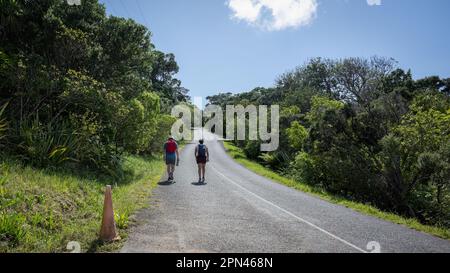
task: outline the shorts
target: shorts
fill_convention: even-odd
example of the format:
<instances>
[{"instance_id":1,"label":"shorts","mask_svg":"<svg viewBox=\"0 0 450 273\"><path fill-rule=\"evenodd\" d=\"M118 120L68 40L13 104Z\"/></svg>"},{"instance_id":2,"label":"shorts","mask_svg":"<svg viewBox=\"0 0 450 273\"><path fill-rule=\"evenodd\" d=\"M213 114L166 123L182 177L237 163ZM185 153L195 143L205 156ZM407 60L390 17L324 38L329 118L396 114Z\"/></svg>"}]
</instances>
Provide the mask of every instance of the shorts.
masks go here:
<instances>
[{"instance_id":1,"label":"shorts","mask_svg":"<svg viewBox=\"0 0 450 273\"><path fill-rule=\"evenodd\" d=\"M174 153L172 154L166 154L166 164L169 165L175 165L176 163L176 154Z\"/></svg>"},{"instance_id":2,"label":"shorts","mask_svg":"<svg viewBox=\"0 0 450 273\"><path fill-rule=\"evenodd\" d=\"M203 157L200 156L196 158L197 164L205 164L207 163L207 159L204 155Z\"/></svg>"}]
</instances>

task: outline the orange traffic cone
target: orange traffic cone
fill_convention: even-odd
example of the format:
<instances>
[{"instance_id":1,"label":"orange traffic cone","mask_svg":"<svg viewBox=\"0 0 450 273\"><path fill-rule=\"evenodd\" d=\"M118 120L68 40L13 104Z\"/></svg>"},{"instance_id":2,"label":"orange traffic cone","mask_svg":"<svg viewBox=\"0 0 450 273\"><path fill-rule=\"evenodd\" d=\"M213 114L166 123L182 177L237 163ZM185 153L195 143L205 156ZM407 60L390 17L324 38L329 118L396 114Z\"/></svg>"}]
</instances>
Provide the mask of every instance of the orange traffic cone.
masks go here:
<instances>
[{"instance_id":1,"label":"orange traffic cone","mask_svg":"<svg viewBox=\"0 0 450 273\"><path fill-rule=\"evenodd\" d=\"M104 203L103 216L101 228L100 233L100 239L106 242L110 242L120 240L120 238L117 233L116 228L116 226L114 216L112 200L112 193L111 186L109 185L107 186L106 186Z\"/></svg>"}]
</instances>

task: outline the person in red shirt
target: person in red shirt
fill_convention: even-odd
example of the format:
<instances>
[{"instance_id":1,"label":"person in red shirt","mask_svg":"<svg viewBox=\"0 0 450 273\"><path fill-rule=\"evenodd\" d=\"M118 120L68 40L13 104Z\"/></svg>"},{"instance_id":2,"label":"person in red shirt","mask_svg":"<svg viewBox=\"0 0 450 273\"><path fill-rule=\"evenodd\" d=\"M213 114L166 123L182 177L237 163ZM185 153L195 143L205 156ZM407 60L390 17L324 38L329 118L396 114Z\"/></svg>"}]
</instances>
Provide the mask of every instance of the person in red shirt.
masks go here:
<instances>
[{"instance_id":1,"label":"person in red shirt","mask_svg":"<svg viewBox=\"0 0 450 273\"><path fill-rule=\"evenodd\" d=\"M180 160L179 156L178 145L174 138L171 135L168 140L164 145L164 159L167 165L168 181L172 181L174 180L174 176L175 166L178 166Z\"/></svg>"}]
</instances>

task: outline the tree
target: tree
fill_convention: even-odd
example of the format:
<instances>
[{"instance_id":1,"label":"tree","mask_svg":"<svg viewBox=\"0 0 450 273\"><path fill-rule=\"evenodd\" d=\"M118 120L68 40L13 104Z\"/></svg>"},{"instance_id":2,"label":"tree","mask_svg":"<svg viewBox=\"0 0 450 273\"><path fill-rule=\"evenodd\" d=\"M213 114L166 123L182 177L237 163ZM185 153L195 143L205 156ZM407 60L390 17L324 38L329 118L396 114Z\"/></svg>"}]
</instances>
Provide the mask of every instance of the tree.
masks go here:
<instances>
[{"instance_id":1,"label":"tree","mask_svg":"<svg viewBox=\"0 0 450 273\"><path fill-rule=\"evenodd\" d=\"M151 153L149 141L156 141L157 126L161 119L168 121L161 116L161 109L168 111L173 104L187 99L188 90L182 87L180 81L174 78L179 69L174 55L157 51L151 41L151 31L132 20L106 15L104 6L96 0L83 0L80 5L69 6L66 1L56 0L28 1L24 0L0 0L1 38L0 55L0 105L9 104L3 114L8 120L10 130L7 137L9 152L27 158L26 162L44 167L55 167L61 160L50 160L58 155L73 159L73 164L89 168L93 166L112 175L119 170L123 153Z\"/></svg>"},{"instance_id":2,"label":"tree","mask_svg":"<svg viewBox=\"0 0 450 273\"><path fill-rule=\"evenodd\" d=\"M384 164L383 169L386 181L395 195L393 198L401 211L406 211L413 216L419 215L425 220L435 219L448 221L449 203L448 204L450 174L449 169L450 160L448 156L448 152L450 145L450 99L444 95L433 92L423 94L415 99L410 111L404 116L400 125L396 127L392 134L385 137L382 142L383 147L382 160ZM444 211L448 215L442 214Z\"/></svg>"},{"instance_id":3,"label":"tree","mask_svg":"<svg viewBox=\"0 0 450 273\"><path fill-rule=\"evenodd\" d=\"M373 57L369 60L360 58L350 58L342 60L335 65L335 72L337 83L337 89L333 92L338 94L340 99L351 102L363 107L368 107L371 101L379 97L380 95L382 80L395 68L395 63L393 59L390 59L378 57Z\"/></svg>"},{"instance_id":4,"label":"tree","mask_svg":"<svg viewBox=\"0 0 450 273\"><path fill-rule=\"evenodd\" d=\"M291 127L287 129L287 133L291 147L295 149L297 151L301 151L308 136L308 132L306 128L296 121L294 121L291 125Z\"/></svg>"},{"instance_id":5,"label":"tree","mask_svg":"<svg viewBox=\"0 0 450 273\"><path fill-rule=\"evenodd\" d=\"M172 104L182 102L186 102L188 99L187 94L188 90L180 87L181 82L178 79L174 78L175 74L179 72L179 68L175 60L175 56L172 54L166 54L156 50L153 54L152 58L154 65L150 76L152 84L152 88L158 92L161 96L165 98Z\"/></svg>"}]
</instances>

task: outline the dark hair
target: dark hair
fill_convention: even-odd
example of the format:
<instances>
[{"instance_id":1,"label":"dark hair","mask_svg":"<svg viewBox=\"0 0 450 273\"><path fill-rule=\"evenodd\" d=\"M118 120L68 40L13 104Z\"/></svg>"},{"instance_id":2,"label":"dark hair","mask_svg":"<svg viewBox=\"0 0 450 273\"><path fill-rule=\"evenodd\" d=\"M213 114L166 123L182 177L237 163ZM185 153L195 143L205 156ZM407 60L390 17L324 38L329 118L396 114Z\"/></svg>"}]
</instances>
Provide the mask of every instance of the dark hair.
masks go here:
<instances>
[{"instance_id":1,"label":"dark hair","mask_svg":"<svg viewBox=\"0 0 450 273\"><path fill-rule=\"evenodd\" d=\"M202 139L200 140L199 141L200 144L204 144L204 140Z\"/></svg>"}]
</instances>

